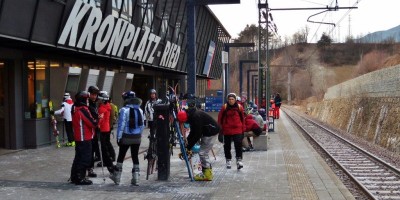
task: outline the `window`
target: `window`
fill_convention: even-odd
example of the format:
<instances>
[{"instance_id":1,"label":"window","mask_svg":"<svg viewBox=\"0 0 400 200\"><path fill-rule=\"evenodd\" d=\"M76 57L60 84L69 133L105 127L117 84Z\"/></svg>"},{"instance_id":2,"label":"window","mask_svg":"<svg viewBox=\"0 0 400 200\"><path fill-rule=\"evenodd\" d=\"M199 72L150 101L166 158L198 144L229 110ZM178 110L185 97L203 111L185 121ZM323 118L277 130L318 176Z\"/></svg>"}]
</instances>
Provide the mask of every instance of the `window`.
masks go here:
<instances>
[{"instance_id":1,"label":"window","mask_svg":"<svg viewBox=\"0 0 400 200\"><path fill-rule=\"evenodd\" d=\"M48 106L49 98L49 62L44 60L38 60L34 61L28 61L27 64L27 93L25 113L25 118L30 119L30 118L35 119L40 118L49 117L49 110Z\"/></svg>"}]
</instances>

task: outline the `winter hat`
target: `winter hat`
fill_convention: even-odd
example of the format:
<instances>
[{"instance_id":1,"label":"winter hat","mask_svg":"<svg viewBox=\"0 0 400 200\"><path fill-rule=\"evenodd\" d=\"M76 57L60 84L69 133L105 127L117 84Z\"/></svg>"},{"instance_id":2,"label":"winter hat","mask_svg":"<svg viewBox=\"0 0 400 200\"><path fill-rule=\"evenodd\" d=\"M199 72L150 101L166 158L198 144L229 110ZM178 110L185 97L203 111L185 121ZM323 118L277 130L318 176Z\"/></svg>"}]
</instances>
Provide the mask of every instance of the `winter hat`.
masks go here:
<instances>
[{"instance_id":1,"label":"winter hat","mask_svg":"<svg viewBox=\"0 0 400 200\"><path fill-rule=\"evenodd\" d=\"M236 100L237 99L237 95L234 93L230 93L227 95L227 99L230 99L228 98L232 97Z\"/></svg>"},{"instance_id":2,"label":"winter hat","mask_svg":"<svg viewBox=\"0 0 400 200\"><path fill-rule=\"evenodd\" d=\"M179 122L183 123L187 121L188 117L186 112L183 110L181 111L179 111L177 117Z\"/></svg>"}]
</instances>

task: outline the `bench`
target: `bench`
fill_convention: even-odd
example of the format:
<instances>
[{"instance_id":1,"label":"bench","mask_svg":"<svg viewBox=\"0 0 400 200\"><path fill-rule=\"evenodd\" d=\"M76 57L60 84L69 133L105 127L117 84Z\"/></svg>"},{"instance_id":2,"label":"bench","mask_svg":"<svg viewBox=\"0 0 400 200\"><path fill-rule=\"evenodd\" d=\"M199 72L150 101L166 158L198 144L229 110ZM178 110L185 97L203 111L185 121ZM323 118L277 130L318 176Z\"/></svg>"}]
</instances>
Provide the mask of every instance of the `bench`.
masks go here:
<instances>
[{"instance_id":1,"label":"bench","mask_svg":"<svg viewBox=\"0 0 400 200\"><path fill-rule=\"evenodd\" d=\"M257 137L253 137L253 147L255 150L266 151L268 148L268 132L264 131L263 131L261 135Z\"/></svg>"}]
</instances>

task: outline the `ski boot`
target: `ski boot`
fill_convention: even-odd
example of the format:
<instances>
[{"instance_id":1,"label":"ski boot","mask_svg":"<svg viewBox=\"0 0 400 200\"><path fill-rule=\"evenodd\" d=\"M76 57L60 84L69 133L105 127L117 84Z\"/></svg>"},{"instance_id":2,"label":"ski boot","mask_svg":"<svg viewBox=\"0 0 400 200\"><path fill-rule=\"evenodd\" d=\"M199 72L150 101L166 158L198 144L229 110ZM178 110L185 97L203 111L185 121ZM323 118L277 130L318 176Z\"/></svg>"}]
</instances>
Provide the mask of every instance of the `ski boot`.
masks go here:
<instances>
[{"instance_id":1,"label":"ski boot","mask_svg":"<svg viewBox=\"0 0 400 200\"><path fill-rule=\"evenodd\" d=\"M202 171L202 173L197 175L194 177L195 181L212 181L213 179L213 175L212 168L203 168Z\"/></svg>"},{"instance_id":2,"label":"ski boot","mask_svg":"<svg viewBox=\"0 0 400 200\"><path fill-rule=\"evenodd\" d=\"M94 172L92 168L91 168L87 170L88 172L87 176L90 177L94 178L97 177L97 174Z\"/></svg>"},{"instance_id":3,"label":"ski boot","mask_svg":"<svg viewBox=\"0 0 400 200\"><path fill-rule=\"evenodd\" d=\"M140 177L139 170L139 165L137 165L135 164L132 171L132 175L131 184L136 186L140 185L138 184L139 182L139 175Z\"/></svg>"},{"instance_id":4,"label":"ski boot","mask_svg":"<svg viewBox=\"0 0 400 200\"><path fill-rule=\"evenodd\" d=\"M117 163L115 167L114 166L114 171L112 174L111 172L109 178L114 181L115 184L118 185L120 184L120 182L122 171L122 167L123 163Z\"/></svg>"},{"instance_id":5,"label":"ski boot","mask_svg":"<svg viewBox=\"0 0 400 200\"><path fill-rule=\"evenodd\" d=\"M227 169L231 169L231 159L227 159L226 161L226 165Z\"/></svg>"},{"instance_id":6,"label":"ski boot","mask_svg":"<svg viewBox=\"0 0 400 200\"><path fill-rule=\"evenodd\" d=\"M84 179L80 179L74 182L76 186L77 185L91 185L94 183L92 181L86 178L82 178Z\"/></svg>"},{"instance_id":7,"label":"ski boot","mask_svg":"<svg viewBox=\"0 0 400 200\"><path fill-rule=\"evenodd\" d=\"M237 158L237 163L236 161L237 167L237 169L239 169L243 168L243 163L241 158Z\"/></svg>"},{"instance_id":8,"label":"ski boot","mask_svg":"<svg viewBox=\"0 0 400 200\"><path fill-rule=\"evenodd\" d=\"M81 172L83 173L78 172L77 174L72 174L71 177L71 183L74 183L76 185L90 185L94 183L90 180L88 180L85 176L85 171Z\"/></svg>"}]
</instances>

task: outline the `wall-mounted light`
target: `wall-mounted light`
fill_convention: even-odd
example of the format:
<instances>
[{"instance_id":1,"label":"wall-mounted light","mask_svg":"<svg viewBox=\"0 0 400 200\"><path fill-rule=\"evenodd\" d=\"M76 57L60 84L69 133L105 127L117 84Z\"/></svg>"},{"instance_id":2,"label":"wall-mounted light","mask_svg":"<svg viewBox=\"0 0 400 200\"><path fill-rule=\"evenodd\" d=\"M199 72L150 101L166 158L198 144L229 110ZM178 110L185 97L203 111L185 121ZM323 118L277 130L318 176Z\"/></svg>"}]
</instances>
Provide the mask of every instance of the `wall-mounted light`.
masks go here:
<instances>
[{"instance_id":1,"label":"wall-mounted light","mask_svg":"<svg viewBox=\"0 0 400 200\"><path fill-rule=\"evenodd\" d=\"M142 63L140 70L141 70L142 73L144 71L144 67Z\"/></svg>"}]
</instances>

